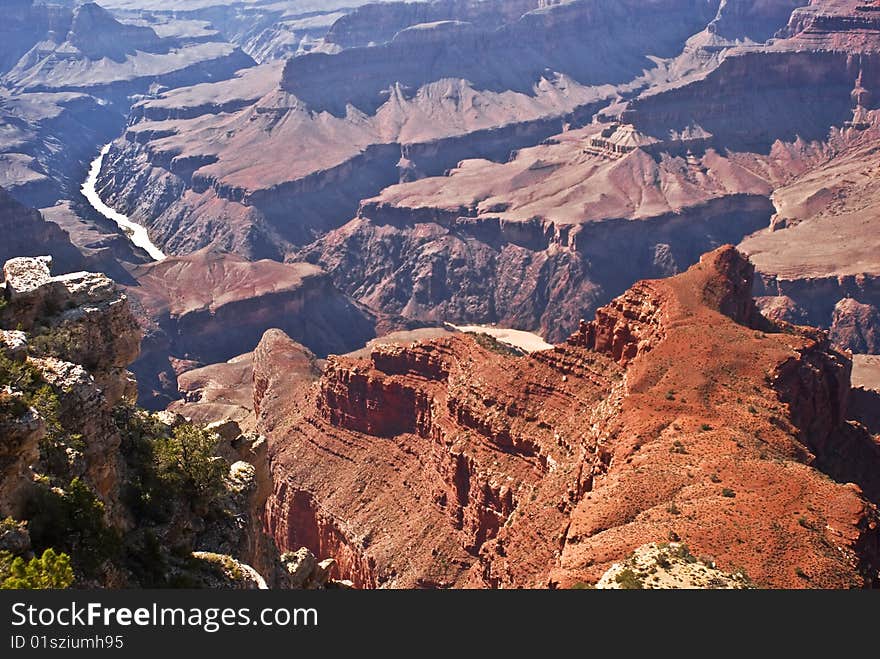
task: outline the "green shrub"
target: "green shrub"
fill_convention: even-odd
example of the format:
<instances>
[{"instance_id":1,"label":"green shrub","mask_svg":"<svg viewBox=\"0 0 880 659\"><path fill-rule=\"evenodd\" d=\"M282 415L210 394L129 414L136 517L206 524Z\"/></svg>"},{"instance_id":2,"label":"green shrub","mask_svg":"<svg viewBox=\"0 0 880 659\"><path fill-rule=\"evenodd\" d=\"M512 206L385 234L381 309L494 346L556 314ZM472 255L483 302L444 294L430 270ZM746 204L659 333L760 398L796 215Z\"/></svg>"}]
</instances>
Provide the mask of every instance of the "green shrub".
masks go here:
<instances>
[{"instance_id":1,"label":"green shrub","mask_svg":"<svg viewBox=\"0 0 880 659\"><path fill-rule=\"evenodd\" d=\"M34 557L28 563L21 557L12 558L10 552L0 552L0 589L62 589L70 587L74 581L74 575L69 555L62 553L58 554L51 548L47 548L39 558Z\"/></svg>"},{"instance_id":2,"label":"green shrub","mask_svg":"<svg viewBox=\"0 0 880 659\"><path fill-rule=\"evenodd\" d=\"M75 559L75 565L89 575L93 574L104 561L113 557L118 553L120 539L117 532L107 526L104 520L104 505L90 488L80 478L74 478L66 489L51 488L41 488L30 503L29 517L29 529L33 545L38 548L57 547L70 553Z\"/></svg>"},{"instance_id":3,"label":"green shrub","mask_svg":"<svg viewBox=\"0 0 880 659\"><path fill-rule=\"evenodd\" d=\"M490 351L504 356L513 357L517 357L525 355L525 351L509 344L504 343L485 333L473 332L466 333L473 337L480 346Z\"/></svg>"},{"instance_id":4,"label":"green shrub","mask_svg":"<svg viewBox=\"0 0 880 659\"><path fill-rule=\"evenodd\" d=\"M0 386L9 386L15 390L21 391L26 393L33 390L43 382L40 372L33 366L26 362L21 363L14 361L1 352L0 354Z\"/></svg>"},{"instance_id":5,"label":"green shrub","mask_svg":"<svg viewBox=\"0 0 880 659\"><path fill-rule=\"evenodd\" d=\"M217 439L212 433L192 425L186 424L174 429L173 436L159 439L154 443L159 476L170 484L174 484L186 495L193 495L203 502L211 501L224 491L224 478L230 468L226 461L214 455Z\"/></svg>"},{"instance_id":6,"label":"green shrub","mask_svg":"<svg viewBox=\"0 0 880 659\"><path fill-rule=\"evenodd\" d=\"M23 393L22 397L16 397L17 402L11 404L7 401L6 412L11 413L19 412L18 417L29 407L35 408L46 423L47 438L54 441L64 434L59 420L60 402L57 394L51 386L45 382L39 369L28 362L17 362L0 353L0 387L8 386L15 391Z\"/></svg>"},{"instance_id":7,"label":"green shrub","mask_svg":"<svg viewBox=\"0 0 880 659\"><path fill-rule=\"evenodd\" d=\"M121 405L114 410L114 421L120 432L121 441L120 450L126 464L126 478L122 488L122 500L135 516L145 522L162 523L170 519L174 506L174 500L180 495L175 489L175 484L167 482L159 475L156 453L156 441L169 435L167 427L147 414L131 406Z\"/></svg>"},{"instance_id":8,"label":"green shrub","mask_svg":"<svg viewBox=\"0 0 880 659\"><path fill-rule=\"evenodd\" d=\"M693 555L688 547L684 544L681 544L676 547L670 549L670 555L683 561L689 564L697 563L697 558Z\"/></svg>"},{"instance_id":9,"label":"green shrub","mask_svg":"<svg viewBox=\"0 0 880 659\"><path fill-rule=\"evenodd\" d=\"M615 581L620 585L621 589L643 589L644 585L642 581L631 568L625 568L615 576Z\"/></svg>"},{"instance_id":10,"label":"green shrub","mask_svg":"<svg viewBox=\"0 0 880 659\"><path fill-rule=\"evenodd\" d=\"M728 498L735 498L736 494L732 489L728 488L723 488L722 491L722 496Z\"/></svg>"},{"instance_id":11,"label":"green shrub","mask_svg":"<svg viewBox=\"0 0 880 659\"><path fill-rule=\"evenodd\" d=\"M81 351L78 346L79 340L70 328L53 328L30 338L28 345L33 354L43 357L53 357L70 361L80 361L76 354ZM97 364L83 364L84 367L90 370L94 368Z\"/></svg>"}]
</instances>

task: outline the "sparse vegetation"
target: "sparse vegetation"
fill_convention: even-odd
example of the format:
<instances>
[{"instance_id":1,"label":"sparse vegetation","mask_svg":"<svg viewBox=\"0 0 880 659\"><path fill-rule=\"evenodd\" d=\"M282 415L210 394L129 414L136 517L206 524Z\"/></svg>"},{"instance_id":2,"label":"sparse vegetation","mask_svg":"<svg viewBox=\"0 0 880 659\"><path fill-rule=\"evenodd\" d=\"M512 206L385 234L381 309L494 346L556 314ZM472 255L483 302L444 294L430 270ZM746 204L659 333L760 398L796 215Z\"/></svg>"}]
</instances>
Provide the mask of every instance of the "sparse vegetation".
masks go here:
<instances>
[{"instance_id":1,"label":"sparse vegetation","mask_svg":"<svg viewBox=\"0 0 880 659\"><path fill-rule=\"evenodd\" d=\"M165 481L159 471L156 454L156 441L160 438L168 435L168 428L149 415L131 406L121 405L114 410L114 419L121 436L121 452L125 460L127 477L122 489L122 499L133 513L148 523L162 523L168 520L173 512L172 484Z\"/></svg>"},{"instance_id":2,"label":"sparse vegetation","mask_svg":"<svg viewBox=\"0 0 880 659\"><path fill-rule=\"evenodd\" d=\"M736 494L733 489L727 488L723 488L722 491L722 496L728 498L735 498Z\"/></svg>"},{"instance_id":3,"label":"sparse vegetation","mask_svg":"<svg viewBox=\"0 0 880 659\"><path fill-rule=\"evenodd\" d=\"M46 383L38 369L26 361L22 362L14 361L0 352L0 388L8 387L14 392L20 392L19 397L8 393L0 399L0 413L5 412L17 416L25 413L28 408L34 408L45 421L47 428L47 436L52 437L57 436L62 431L58 420L59 400L57 395L50 385Z\"/></svg>"},{"instance_id":4,"label":"sparse vegetation","mask_svg":"<svg viewBox=\"0 0 880 659\"><path fill-rule=\"evenodd\" d=\"M115 411L115 419L122 435L122 451L128 467L129 478L124 488L123 496L127 504L137 513L156 523L167 521L173 511L174 501L182 499L200 506L208 505L224 491L224 477L228 472L229 466L226 461L215 456L216 436L191 424L184 424L171 431L163 424L144 412L128 406L120 406Z\"/></svg>"},{"instance_id":5,"label":"sparse vegetation","mask_svg":"<svg viewBox=\"0 0 880 659\"><path fill-rule=\"evenodd\" d=\"M674 557L682 560L688 563L696 563L697 559L690 551L686 544L680 544L676 547L672 548L670 554Z\"/></svg>"},{"instance_id":6,"label":"sparse vegetation","mask_svg":"<svg viewBox=\"0 0 880 659\"><path fill-rule=\"evenodd\" d=\"M796 567L795 570L795 574L800 578L806 580L810 580L810 576L800 567Z\"/></svg>"},{"instance_id":7,"label":"sparse vegetation","mask_svg":"<svg viewBox=\"0 0 880 659\"><path fill-rule=\"evenodd\" d=\"M700 430L704 432L712 430L712 426L708 423L704 423L700 425Z\"/></svg>"},{"instance_id":8,"label":"sparse vegetation","mask_svg":"<svg viewBox=\"0 0 880 659\"><path fill-rule=\"evenodd\" d=\"M645 588L642 580L632 569L627 567L615 576L615 581L620 585L621 589L628 590L636 590Z\"/></svg>"},{"instance_id":9,"label":"sparse vegetation","mask_svg":"<svg viewBox=\"0 0 880 659\"><path fill-rule=\"evenodd\" d=\"M170 484L185 495L194 496L204 503L217 497L224 489L223 479L230 467L225 460L214 455L216 444L216 437L202 428L188 424L175 428L171 437L162 437L156 440L155 445L156 462L160 476L164 482Z\"/></svg>"},{"instance_id":10,"label":"sparse vegetation","mask_svg":"<svg viewBox=\"0 0 880 659\"><path fill-rule=\"evenodd\" d=\"M28 516L31 539L36 549L58 548L69 553L73 558L75 565L87 574L94 574L103 562L117 554L120 542L118 533L106 525L104 518L104 505L90 488L80 478L74 478L65 489L42 487L31 501Z\"/></svg>"},{"instance_id":11,"label":"sparse vegetation","mask_svg":"<svg viewBox=\"0 0 880 659\"><path fill-rule=\"evenodd\" d=\"M683 454L687 454L688 452L685 446L681 440L675 440L670 450L671 453Z\"/></svg>"},{"instance_id":12,"label":"sparse vegetation","mask_svg":"<svg viewBox=\"0 0 880 659\"><path fill-rule=\"evenodd\" d=\"M710 477L711 482L716 483L721 483L721 479L716 473L712 473Z\"/></svg>"},{"instance_id":13,"label":"sparse vegetation","mask_svg":"<svg viewBox=\"0 0 880 659\"><path fill-rule=\"evenodd\" d=\"M475 332L468 332L467 334L473 337L480 346L492 352L509 357L519 357L526 354L523 350L502 342L487 334Z\"/></svg>"},{"instance_id":14,"label":"sparse vegetation","mask_svg":"<svg viewBox=\"0 0 880 659\"><path fill-rule=\"evenodd\" d=\"M70 587L75 580L70 558L66 553L57 554L52 548L47 548L40 557L35 557L28 561L21 557L14 557L8 552L0 552L0 589L62 589Z\"/></svg>"},{"instance_id":15,"label":"sparse vegetation","mask_svg":"<svg viewBox=\"0 0 880 659\"><path fill-rule=\"evenodd\" d=\"M56 328L48 329L29 338L28 345L29 350L35 355L43 357L52 357L69 360L77 353L79 340L69 327ZM94 368L96 364L82 364L88 369Z\"/></svg>"}]
</instances>

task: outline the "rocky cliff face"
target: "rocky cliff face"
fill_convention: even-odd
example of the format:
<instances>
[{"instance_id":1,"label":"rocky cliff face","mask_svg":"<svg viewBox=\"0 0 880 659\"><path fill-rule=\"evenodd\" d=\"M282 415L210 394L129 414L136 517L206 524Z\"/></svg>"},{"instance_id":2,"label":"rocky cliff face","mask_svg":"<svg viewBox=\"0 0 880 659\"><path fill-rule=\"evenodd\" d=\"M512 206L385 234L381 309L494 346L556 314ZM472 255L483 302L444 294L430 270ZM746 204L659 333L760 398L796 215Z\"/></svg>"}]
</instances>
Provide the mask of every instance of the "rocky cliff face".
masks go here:
<instances>
[{"instance_id":1,"label":"rocky cliff face","mask_svg":"<svg viewBox=\"0 0 880 659\"><path fill-rule=\"evenodd\" d=\"M778 275L766 275L756 283L756 292L760 294L760 305L764 313L777 319L798 324L807 324L827 328L835 344L841 348L862 354L877 354L878 347L876 338L879 325L877 307L880 302L880 277L874 274L812 276L807 263L803 277L787 273L784 278Z\"/></svg>"},{"instance_id":2,"label":"rocky cliff face","mask_svg":"<svg viewBox=\"0 0 880 659\"><path fill-rule=\"evenodd\" d=\"M71 243L68 235L57 225L44 219L40 213L19 203L0 187L0 231L4 236L3 244L0 248L0 261L4 262L16 256L36 256L44 254L51 255L55 263L64 270L73 270L83 263L82 256Z\"/></svg>"},{"instance_id":3,"label":"rocky cliff face","mask_svg":"<svg viewBox=\"0 0 880 659\"><path fill-rule=\"evenodd\" d=\"M652 46L659 55L674 55L681 42L711 20L710 3L669 0L648 4L598 1L590 3L570 3L548 7L541 11L520 11L520 16L504 25L504 14L498 9L507 3L493 3L478 10L497 24L473 15L466 4L460 13L455 3L437 3L442 9L434 17L417 15L424 5L414 4L411 17L398 23L398 31L384 44L380 24L378 46L348 48L334 55L314 54L289 60L280 86L315 109L344 117L348 103L372 115L386 100L390 87L416 91L428 83L447 78L467 79L475 89L530 91L551 71L585 85L624 83L641 73L643 44L636 38L649 24L655 27ZM583 46L592 39L604 39L611 29L618 35L613 59ZM376 5L374 11L383 15L400 10L396 5ZM535 8L516 3L505 11ZM360 74L352 81L349 71L356 65ZM525 37L531 47L521 49Z\"/></svg>"},{"instance_id":4,"label":"rocky cliff face","mask_svg":"<svg viewBox=\"0 0 880 659\"><path fill-rule=\"evenodd\" d=\"M13 426L12 436L21 438L26 429L30 434L29 448L19 446L14 455L19 461L15 476L4 477L4 508L0 513L20 517L27 507L35 473L63 473L67 483L74 477L82 477L105 502L108 517L121 526L129 522L120 504L121 470L119 455L120 435L113 421L112 408L121 402L134 399L134 382L126 368L138 355L139 333L124 297L107 277L84 272L52 277L49 270L51 259L18 258L7 261L4 270L3 307L0 311L1 326L19 328L4 334L4 358L4 365L7 393L25 414L15 415L16 404L3 411L4 424ZM75 429L78 437L88 437L87 443L62 437L62 429Z\"/></svg>"},{"instance_id":5,"label":"rocky cliff face","mask_svg":"<svg viewBox=\"0 0 880 659\"><path fill-rule=\"evenodd\" d=\"M263 511L272 488L264 438L244 434L233 420L197 427L173 413L150 414L133 406L136 383L126 368L137 357L141 335L125 293L104 275L85 272L51 276L49 258L14 258L5 263L0 291L0 329L0 343L0 429L4 436L0 453L0 516L3 520L3 571L15 555L27 559L49 548L71 555L77 585L96 587L166 586L256 588L276 587L323 588L333 577L333 560L320 562L308 551L281 557L271 538L263 533Z\"/></svg>"},{"instance_id":6,"label":"rocky cliff face","mask_svg":"<svg viewBox=\"0 0 880 659\"><path fill-rule=\"evenodd\" d=\"M834 305L848 294L863 304L876 304L873 283L877 267L872 226L876 201L874 95L877 68L870 21L857 28L849 22L853 7L825 7L843 18L827 25L824 45L809 40L820 18L790 26L785 37L763 46L737 47L722 34L748 41L757 24L785 27L780 17L801 3L724 3L707 34L696 35L666 71L667 79L653 84L625 104L613 104L599 113L599 121L581 130L569 130L535 147L520 150L503 163L474 159L461 162L442 177L430 177L393 186L362 202L355 220L317 240L302 253L329 271L340 288L367 305L422 319L497 323L534 330L557 342L575 330L577 317L587 318L638 279L679 273L720 243L741 243L764 275L755 291L765 297L789 296L789 319L830 328Z\"/></svg>"},{"instance_id":7,"label":"rocky cliff face","mask_svg":"<svg viewBox=\"0 0 880 659\"><path fill-rule=\"evenodd\" d=\"M668 280L639 283L555 349L517 358L457 337L403 346L379 346L366 358L333 358L320 378L309 367L289 376L284 364L309 363L306 354L278 334L266 338L255 359L255 398L261 429L267 434L275 489L267 507L268 525L281 548L301 544L348 557L339 563L342 573L363 586L562 586L597 582L606 569L648 542L680 541L727 572L743 570L758 584L791 587L867 586L876 583L878 563L876 491L868 469L839 470L840 465L878 464L876 447L863 427L847 421L848 360L831 349L823 334L767 324L751 302L752 267L729 246L707 255L686 273Z\"/></svg>"},{"instance_id":8,"label":"rocky cliff face","mask_svg":"<svg viewBox=\"0 0 880 659\"><path fill-rule=\"evenodd\" d=\"M594 128L570 132L549 144L522 150L507 164L467 161L446 176L388 187L379 197L363 201L357 219L329 234L304 251L304 257L325 267L339 288L369 306L436 322L495 322L512 327L529 328L554 341L561 341L577 328L577 319L586 318L641 277L669 276L695 262L703 252L725 242L736 242L768 223L773 209L767 195L771 187L737 164L724 162L714 152L699 158L655 158L640 150L610 157L600 152L585 152L598 133ZM644 192L634 199L629 192L634 184Z\"/></svg>"},{"instance_id":9,"label":"rocky cliff face","mask_svg":"<svg viewBox=\"0 0 880 659\"><path fill-rule=\"evenodd\" d=\"M834 313L831 326L830 337L835 344L856 353L865 354L880 354L880 310L873 305L860 303L850 298L842 300L835 305Z\"/></svg>"},{"instance_id":10,"label":"rocky cliff face","mask_svg":"<svg viewBox=\"0 0 880 659\"><path fill-rule=\"evenodd\" d=\"M475 2L469 0L449 2L439 1L410 3L400 2L367 4L340 18L332 26L323 40L330 49L363 47L392 41L397 34L408 27L445 21L455 21L466 22L484 29L491 29L517 21L522 15L546 5L542 0L526 0Z\"/></svg>"}]
</instances>

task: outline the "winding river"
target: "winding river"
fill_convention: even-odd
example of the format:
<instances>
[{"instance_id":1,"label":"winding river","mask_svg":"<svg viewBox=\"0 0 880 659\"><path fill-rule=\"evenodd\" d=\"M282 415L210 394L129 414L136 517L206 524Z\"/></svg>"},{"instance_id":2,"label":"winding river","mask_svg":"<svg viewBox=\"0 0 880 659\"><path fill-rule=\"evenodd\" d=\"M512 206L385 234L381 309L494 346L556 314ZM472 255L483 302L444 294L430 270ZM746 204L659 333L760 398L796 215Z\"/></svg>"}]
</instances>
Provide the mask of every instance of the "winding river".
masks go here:
<instances>
[{"instance_id":1,"label":"winding river","mask_svg":"<svg viewBox=\"0 0 880 659\"><path fill-rule=\"evenodd\" d=\"M165 255L157 246L153 244L145 227L133 222L126 216L106 205L101 199L96 190L97 179L101 169L104 158L109 151L111 144L107 144L101 150L98 156L92 163L86 180L80 190L95 210L118 225L135 246L141 248L147 252L151 258L157 261L164 259Z\"/></svg>"}]
</instances>

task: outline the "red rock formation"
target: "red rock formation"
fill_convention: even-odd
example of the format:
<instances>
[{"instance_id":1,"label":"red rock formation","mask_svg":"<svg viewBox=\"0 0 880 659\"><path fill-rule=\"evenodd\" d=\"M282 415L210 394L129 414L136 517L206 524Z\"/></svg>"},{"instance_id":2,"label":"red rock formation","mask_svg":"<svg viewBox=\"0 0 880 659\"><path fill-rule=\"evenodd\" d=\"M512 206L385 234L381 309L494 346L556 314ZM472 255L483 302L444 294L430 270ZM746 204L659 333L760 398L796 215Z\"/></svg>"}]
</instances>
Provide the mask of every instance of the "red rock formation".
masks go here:
<instances>
[{"instance_id":1,"label":"red rock formation","mask_svg":"<svg viewBox=\"0 0 880 659\"><path fill-rule=\"evenodd\" d=\"M267 435L276 491L267 508L267 524L281 549L304 544L317 553L344 557L340 570L362 586L426 587L564 587L596 580L614 563L644 543L679 539L726 570L743 568L759 584L788 587L857 587L876 583L880 556L876 474L880 458L864 428L846 421L849 361L831 350L822 333L766 324L750 299L752 267L730 246L708 255L686 273L670 280L641 282L600 312L565 344L521 358L489 351L463 336L404 346L377 346L367 358L332 358L320 380L310 374L286 376L286 365L303 361L302 352L277 335L267 337L254 363L260 426Z\"/></svg>"},{"instance_id":2,"label":"red rock formation","mask_svg":"<svg viewBox=\"0 0 880 659\"><path fill-rule=\"evenodd\" d=\"M880 311L875 305L863 304L851 298L844 298L835 307L831 325L830 338L837 345L844 349L848 349L855 353L868 354L880 354Z\"/></svg>"}]
</instances>

